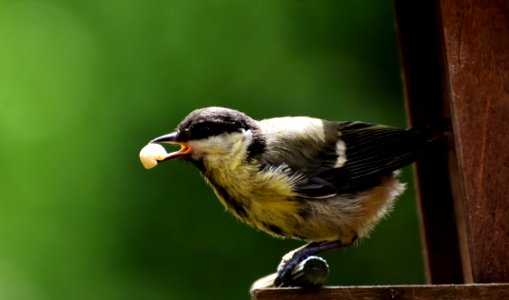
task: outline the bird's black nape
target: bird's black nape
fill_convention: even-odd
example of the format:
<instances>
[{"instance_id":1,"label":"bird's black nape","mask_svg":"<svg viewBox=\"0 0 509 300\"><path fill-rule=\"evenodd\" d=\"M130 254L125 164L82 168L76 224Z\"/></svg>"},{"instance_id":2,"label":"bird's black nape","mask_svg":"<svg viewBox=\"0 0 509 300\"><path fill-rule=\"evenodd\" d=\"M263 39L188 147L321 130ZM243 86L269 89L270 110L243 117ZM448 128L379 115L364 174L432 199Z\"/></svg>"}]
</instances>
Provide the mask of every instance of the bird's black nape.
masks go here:
<instances>
[{"instance_id":1,"label":"bird's black nape","mask_svg":"<svg viewBox=\"0 0 509 300\"><path fill-rule=\"evenodd\" d=\"M221 107L208 107L195 110L188 115L178 126L179 138L182 141L197 140L219 135L225 133L240 132L244 130L252 130L257 129L256 122L240 111Z\"/></svg>"}]
</instances>

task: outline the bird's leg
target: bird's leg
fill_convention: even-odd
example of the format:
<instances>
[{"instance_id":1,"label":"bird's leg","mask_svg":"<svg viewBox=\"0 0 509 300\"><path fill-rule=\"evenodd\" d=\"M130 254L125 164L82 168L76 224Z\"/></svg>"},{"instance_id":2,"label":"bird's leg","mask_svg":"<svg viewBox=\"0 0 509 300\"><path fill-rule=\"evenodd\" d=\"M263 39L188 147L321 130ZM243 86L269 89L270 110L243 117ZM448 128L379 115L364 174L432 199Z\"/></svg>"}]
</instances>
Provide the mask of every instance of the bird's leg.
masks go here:
<instances>
[{"instance_id":1,"label":"bird's leg","mask_svg":"<svg viewBox=\"0 0 509 300\"><path fill-rule=\"evenodd\" d=\"M292 272L295 267L302 261L308 257L326 251L350 246L356 239L358 237L354 237L349 243L345 243L341 241L313 242L307 244L290 252L284 256L282 262L278 267L277 276L274 282L274 286L278 287L282 287L291 286L291 282Z\"/></svg>"}]
</instances>

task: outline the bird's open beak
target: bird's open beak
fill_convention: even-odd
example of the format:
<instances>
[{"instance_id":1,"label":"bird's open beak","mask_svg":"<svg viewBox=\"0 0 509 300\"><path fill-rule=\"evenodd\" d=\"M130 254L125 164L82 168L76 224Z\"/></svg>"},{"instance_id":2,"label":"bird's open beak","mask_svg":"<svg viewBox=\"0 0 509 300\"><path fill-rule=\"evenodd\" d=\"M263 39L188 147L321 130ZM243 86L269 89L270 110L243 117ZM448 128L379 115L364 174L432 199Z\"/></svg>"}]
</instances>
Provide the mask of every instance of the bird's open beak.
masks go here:
<instances>
[{"instance_id":1,"label":"bird's open beak","mask_svg":"<svg viewBox=\"0 0 509 300\"><path fill-rule=\"evenodd\" d=\"M174 159L184 158L189 157L192 153L192 151L188 143L179 141L177 139L177 132L172 132L174 133L167 134L156 138L150 141L150 143L167 144L176 144L180 145L181 148L177 151L169 153L164 158L159 160L160 161L164 161Z\"/></svg>"}]
</instances>

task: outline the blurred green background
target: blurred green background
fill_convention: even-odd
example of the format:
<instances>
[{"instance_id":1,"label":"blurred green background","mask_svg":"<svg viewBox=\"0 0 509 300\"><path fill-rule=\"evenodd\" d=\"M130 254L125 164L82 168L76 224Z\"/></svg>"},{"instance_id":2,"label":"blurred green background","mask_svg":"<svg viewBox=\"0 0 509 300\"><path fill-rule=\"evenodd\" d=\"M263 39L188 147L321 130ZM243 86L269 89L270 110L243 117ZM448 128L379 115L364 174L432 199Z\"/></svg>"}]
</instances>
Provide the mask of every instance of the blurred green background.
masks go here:
<instances>
[{"instance_id":1,"label":"blurred green background","mask_svg":"<svg viewBox=\"0 0 509 300\"><path fill-rule=\"evenodd\" d=\"M173 129L187 113L198 107L218 105L239 109L256 118L289 115L308 115L335 120L360 120L404 127L405 119L397 44L391 1L283 0L279 1L113 0L63 0L29 1L1 0L0 8L0 299L249 299L248 288L255 279L273 272L282 255L302 243L288 240L277 240L242 224L226 213L194 168L182 162L168 163L149 171L143 169L138 159L138 152L148 140ZM333 269L328 283L332 285L393 284L420 283L424 280L414 192L411 186L398 202L392 215L380 224L369 239L362 240L358 246L325 255ZM411 169L406 167L402 177L410 182Z\"/></svg>"}]
</instances>

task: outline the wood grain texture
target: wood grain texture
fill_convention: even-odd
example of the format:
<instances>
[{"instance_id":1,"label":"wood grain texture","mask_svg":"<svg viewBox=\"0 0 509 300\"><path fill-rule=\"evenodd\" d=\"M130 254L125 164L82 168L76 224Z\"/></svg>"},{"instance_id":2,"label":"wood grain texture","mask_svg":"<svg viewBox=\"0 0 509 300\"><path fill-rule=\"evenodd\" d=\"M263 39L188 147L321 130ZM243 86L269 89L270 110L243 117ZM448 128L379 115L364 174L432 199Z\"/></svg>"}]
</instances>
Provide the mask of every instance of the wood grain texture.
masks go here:
<instances>
[{"instance_id":1,"label":"wood grain texture","mask_svg":"<svg viewBox=\"0 0 509 300\"><path fill-rule=\"evenodd\" d=\"M472 268L473 282L509 282L509 117L509 0L463 0L459 1L439 0L442 21L447 73L447 89L450 93L451 111L455 133L461 184L465 195L465 209Z\"/></svg>"},{"instance_id":2,"label":"wood grain texture","mask_svg":"<svg viewBox=\"0 0 509 300\"><path fill-rule=\"evenodd\" d=\"M441 38L442 29L437 1L421 0L412 1L402 0L395 0L394 5L398 32L403 73L407 111L411 124L417 124L450 118L445 88L446 69L444 65L443 42ZM458 227L452 187L450 171L451 165L456 162L453 149L447 150L445 145L436 148L422 159L416 163L415 169L417 190L419 195L419 206L426 267L427 282L436 284L453 283L465 283L464 268L462 258L466 256L462 248L469 249L465 246L466 240L460 243L460 237L457 232L465 232Z\"/></svg>"},{"instance_id":3,"label":"wood grain texture","mask_svg":"<svg viewBox=\"0 0 509 300\"><path fill-rule=\"evenodd\" d=\"M291 300L295 299L304 300L314 300L318 299L327 300L337 299L346 300L372 300L389 299L404 300L408 299L421 300L441 299L446 300L450 299L475 300L488 300L509 299L509 284L476 284L474 285L424 285L402 286L372 286L350 287L330 287L315 289L286 288L257 290L252 293L252 300Z\"/></svg>"}]
</instances>

